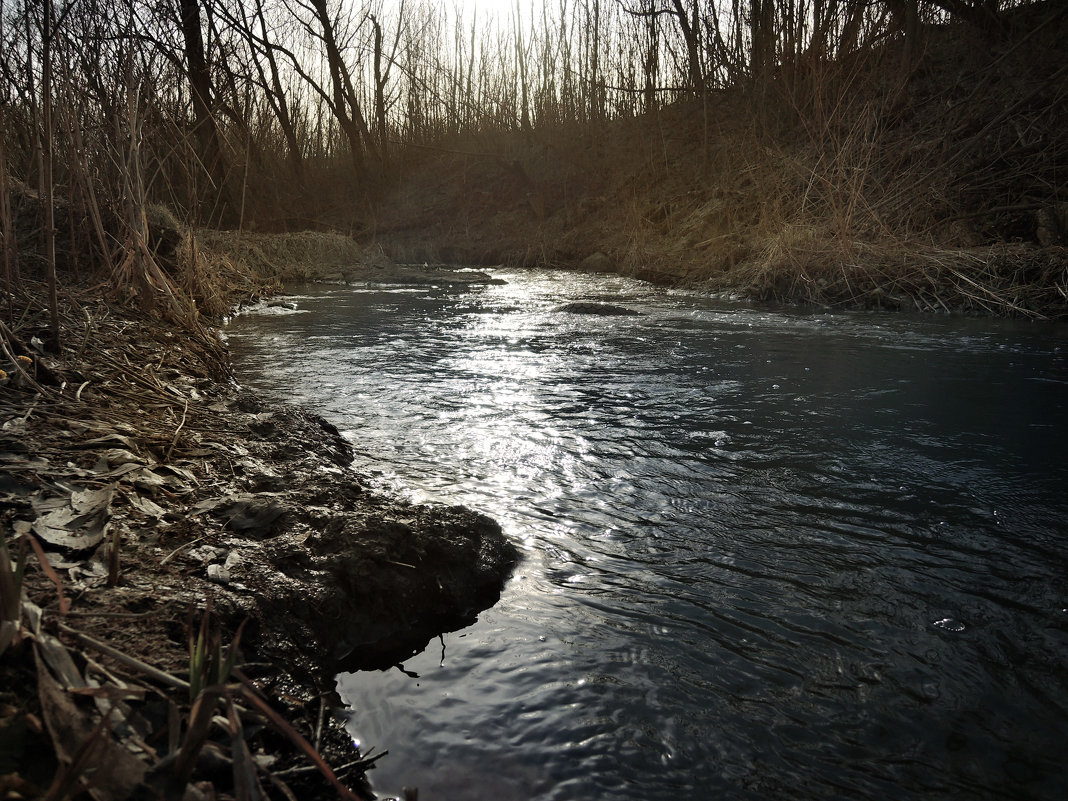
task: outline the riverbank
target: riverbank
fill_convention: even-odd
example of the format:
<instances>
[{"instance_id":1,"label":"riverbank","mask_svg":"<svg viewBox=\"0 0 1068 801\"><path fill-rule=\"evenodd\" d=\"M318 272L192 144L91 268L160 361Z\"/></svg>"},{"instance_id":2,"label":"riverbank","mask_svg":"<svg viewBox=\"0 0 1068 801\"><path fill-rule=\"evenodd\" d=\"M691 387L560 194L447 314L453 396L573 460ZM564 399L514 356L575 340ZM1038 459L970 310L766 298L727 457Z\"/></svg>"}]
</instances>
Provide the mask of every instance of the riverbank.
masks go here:
<instances>
[{"instance_id":1,"label":"riverbank","mask_svg":"<svg viewBox=\"0 0 1068 801\"><path fill-rule=\"evenodd\" d=\"M678 100L651 113L595 123L543 124L532 130L465 136L407 150L400 178L389 184L362 237L380 244L394 260L555 267L608 271L757 300L812 303L840 308L877 308L1057 319L1068 315L1068 202L1062 186L1068 163L1068 122L1064 91L1068 15L1052 4L1037 4L1008 11L1003 33L994 38L965 23L924 26L915 45L889 38L866 54L786 66L758 95L749 85Z\"/></svg>"},{"instance_id":2,"label":"riverbank","mask_svg":"<svg viewBox=\"0 0 1068 801\"><path fill-rule=\"evenodd\" d=\"M494 522L466 509L414 505L379 495L350 467L350 446L327 421L298 409L267 405L232 382L225 348L211 329L172 322L102 299L97 290L70 288L62 299L63 354L55 357L39 353L34 342L44 316L43 287L24 280L21 319L3 337L13 357L0 392L0 476L7 547L26 560L23 603L12 603L12 576L5 576L5 641L0 729L12 735L3 750L5 782L26 797L43 797L56 776L71 788L92 781L97 799L164 793L169 797L205 797L202 791L238 794L243 781L282 787L302 798L344 796L300 749L296 733L332 766L337 779L362 797L371 797L364 773L381 754L355 750L336 711L333 677L338 667L386 667L400 661L442 630L460 627L495 600L518 555ZM218 666L231 642L237 682ZM220 710L214 724L197 709ZM193 647L198 634L213 646Z\"/></svg>"}]
</instances>

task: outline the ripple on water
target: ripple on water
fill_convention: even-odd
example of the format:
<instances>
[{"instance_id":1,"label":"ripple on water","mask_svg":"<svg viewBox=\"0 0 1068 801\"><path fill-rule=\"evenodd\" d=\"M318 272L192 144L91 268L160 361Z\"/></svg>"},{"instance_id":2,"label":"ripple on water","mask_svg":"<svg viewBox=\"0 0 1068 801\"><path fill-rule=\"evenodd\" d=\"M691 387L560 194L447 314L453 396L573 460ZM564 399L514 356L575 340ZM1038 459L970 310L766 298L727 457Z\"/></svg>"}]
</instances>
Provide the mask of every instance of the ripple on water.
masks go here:
<instances>
[{"instance_id":1,"label":"ripple on water","mask_svg":"<svg viewBox=\"0 0 1068 801\"><path fill-rule=\"evenodd\" d=\"M810 314L734 306L617 277L501 272L509 284L458 291L365 289L301 295L299 315L243 315L226 329L243 383L326 410L387 484L420 499L467 503L498 518L527 554L498 605L393 671L339 676L339 691L354 707L352 730L364 744L390 749L371 776L383 793L417 785L427 797L458 799L674 799L702 794L729 799L1060 798L1068 780L1060 746L1068 732L1068 692L1063 673L1068 627L1062 566L1068 562L1062 522L1067 514L1064 330L993 322L880 315ZM551 310L578 300L617 303L644 312L640 317L575 318Z\"/></svg>"}]
</instances>

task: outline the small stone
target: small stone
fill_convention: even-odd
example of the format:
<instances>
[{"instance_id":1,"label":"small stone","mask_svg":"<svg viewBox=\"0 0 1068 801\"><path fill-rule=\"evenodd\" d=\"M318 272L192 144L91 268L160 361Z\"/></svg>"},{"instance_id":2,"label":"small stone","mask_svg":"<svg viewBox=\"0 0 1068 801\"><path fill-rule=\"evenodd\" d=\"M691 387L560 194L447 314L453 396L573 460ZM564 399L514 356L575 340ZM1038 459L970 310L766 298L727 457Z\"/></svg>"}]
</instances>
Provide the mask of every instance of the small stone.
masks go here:
<instances>
[{"instance_id":1,"label":"small stone","mask_svg":"<svg viewBox=\"0 0 1068 801\"><path fill-rule=\"evenodd\" d=\"M210 564L207 569L207 576L210 581L223 585L228 585L230 582L230 572L224 565L216 564Z\"/></svg>"}]
</instances>

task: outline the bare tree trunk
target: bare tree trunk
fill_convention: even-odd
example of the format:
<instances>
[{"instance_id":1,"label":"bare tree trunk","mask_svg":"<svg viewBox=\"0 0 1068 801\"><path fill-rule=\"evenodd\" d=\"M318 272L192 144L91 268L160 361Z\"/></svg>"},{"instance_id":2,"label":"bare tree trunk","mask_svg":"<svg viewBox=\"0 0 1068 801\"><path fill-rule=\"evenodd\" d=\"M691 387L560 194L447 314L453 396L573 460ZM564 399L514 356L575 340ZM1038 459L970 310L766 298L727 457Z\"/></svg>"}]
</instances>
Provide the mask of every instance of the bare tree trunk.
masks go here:
<instances>
[{"instance_id":1,"label":"bare tree trunk","mask_svg":"<svg viewBox=\"0 0 1068 801\"><path fill-rule=\"evenodd\" d=\"M386 89L395 59L400 37L404 12L404 4L402 0L398 13L398 21L391 53L387 56L383 49L383 39L381 26L374 15L368 15L373 27L374 41L374 136L378 146L379 156L384 162L388 160L388 137L386 113Z\"/></svg>"},{"instance_id":2,"label":"bare tree trunk","mask_svg":"<svg viewBox=\"0 0 1068 801\"><path fill-rule=\"evenodd\" d=\"M751 76L755 84L759 85L765 81L769 76L774 63L775 42L774 37L774 16L775 10L773 0L750 0L751 40Z\"/></svg>"},{"instance_id":3,"label":"bare tree trunk","mask_svg":"<svg viewBox=\"0 0 1068 801\"><path fill-rule=\"evenodd\" d=\"M3 241L4 285L8 306L9 323L13 324L14 306L11 295L13 286L18 280L17 246L13 222L8 181L7 156L5 145L4 109L0 107L0 225Z\"/></svg>"},{"instance_id":4,"label":"bare tree trunk","mask_svg":"<svg viewBox=\"0 0 1068 801\"><path fill-rule=\"evenodd\" d=\"M594 10L593 28L594 46L593 56L594 63L591 75L594 100L594 114L596 120L603 120L606 112L606 93L603 86L604 80L603 73L601 69L601 5L600 0L593 0Z\"/></svg>"},{"instance_id":5,"label":"bare tree trunk","mask_svg":"<svg viewBox=\"0 0 1068 801\"><path fill-rule=\"evenodd\" d=\"M521 129L525 132L531 132L531 121L529 109L527 63L523 40L521 20L521 5L520 0L515 0L514 12L515 16L514 32L517 67L519 72L520 92L520 121Z\"/></svg>"},{"instance_id":6,"label":"bare tree trunk","mask_svg":"<svg viewBox=\"0 0 1068 801\"><path fill-rule=\"evenodd\" d=\"M374 15L369 15L373 30L374 104L374 134L378 142L379 151L383 159L387 159L386 125L385 114L385 86L386 80L383 76L383 42L381 26Z\"/></svg>"},{"instance_id":7,"label":"bare tree trunk","mask_svg":"<svg viewBox=\"0 0 1068 801\"><path fill-rule=\"evenodd\" d=\"M846 21L841 34L837 51L839 60L857 47L864 11L866 4L863 0L846 0Z\"/></svg>"},{"instance_id":8,"label":"bare tree trunk","mask_svg":"<svg viewBox=\"0 0 1068 801\"><path fill-rule=\"evenodd\" d=\"M2 238L5 297L7 301L8 320L13 326L14 318L14 307L12 293L13 284L17 281L17 273L16 246L8 181L8 164L6 148L5 109L0 105L0 234ZM3 4L0 0L0 39L4 33Z\"/></svg>"},{"instance_id":9,"label":"bare tree trunk","mask_svg":"<svg viewBox=\"0 0 1068 801\"><path fill-rule=\"evenodd\" d=\"M690 90L695 94L703 94L705 87L705 79L701 56L702 24L697 0L692 0L692 4L688 9L682 0L672 0L669 8L661 8L657 2L652 2L638 11L624 9L627 14L646 19L648 24L650 47L645 58L646 86L647 94L649 84L648 77L655 58L658 67L657 19L663 15L674 17L687 49L686 70L686 82ZM645 102L648 108L648 96Z\"/></svg>"},{"instance_id":10,"label":"bare tree trunk","mask_svg":"<svg viewBox=\"0 0 1068 801\"><path fill-rule=\"evenodd\" d=\"M573 11L567 7L568 0L560 0L560 21L561 61L564 65L570 65L572 61L571 37L575 28L568 28L568 22L572 17ZM573 72L569 67L565 66L561 79L562 83L560 96L562 113L569 119L577 118L577 114Z\"/></svg>"},{"instance_id":11,"label":"bare tree trunk","mask_svg":"<svg viewBox=\"0 0 1068 801\"><path fill-rule=\"evenodd\" d=\"M691 90L698 94L702 93L704 88L704 77L701 63L700 36L700 21L697 0L692 0L692 6L687 10L684 6L682 0L672 0L672 4L687 50L687 60L688 80Z\"/></svg>"},{"instance_id":12,"label":"bare tree trunk","mask_svg":"<svg viewBox=\"0 0 1068 801\"><path fill-rule=\"evenodd\" d=\"M644 112L653 113L659 106L656 92L659 81L659 52L660 48L659 33L659 28L656 16L650 14L646 20L648 39L645 61L643 67L645 83Z\"/></svg>"},{"instance_id":13,"label":"bare tree trunk","mask_svg":"<svg viewBox=\"0 0 1068 801\"><path fill-rule=\"evenodd\" d=\"M199 156L216 195L225 201L226 185L226 172L220 138L212 107L212 89L210 71L208 66L201 27L200 0L178 0L181 18L187 73L194 109L194 128L199 150ZM224 207L223 216L229 211Z\"/></svg>"},{"instance_id":14,"label":"bare tree trunk","mask_svg":"<svg viewBox=\"0 0 1068 801\"><path fill-rule=\"evenodd\" d=\"M904 74L911 73L917 58L922 49L920 38L920 21L918 4L919 0L888 0L887 4L890 8L895 26L901 31L904 42L901 58L902 62L901 67Z\"/></svg>"},{"instance_id":15,"label":"bare tree trunk","mask_svg":"<svg viewBox=\"0 0 1068 801\"><path fill-rule=\"evenodd\" d=\"M365 150L374 151L367 126L354 91L337 42L334 22L327 8L326 0L310 0L321 28L320 38L324 45L332 83L332 103L335 116L349 143L354 171L360 180L368 178Z\"/></svg>"},{"instance_id":16,"label":"bare tree trunk","mask_svg":"<svg viewBox=\"0 0 1068 801\"><path fill-rule=\"evenodd\" d=\"M469 123L473 123L477 124L481 121L477 117L476 112L478 105L478 101L474 95L473 81L475 57L475 38L477 26L476 20L472 17L469 48L470 48L466 79L466 89L465 93L467 110L466 113Z\"/></svg>"},{"instance_id":17,"label":"bare tree trunk","mask_svg":"<svg viewBox=\"0 0 1068 801\"><path fill-rule=\"evenodd\" d=\"M258 17L262 39L262 48L269 67L271 91L267 93L269 102L282 130L283 136L286 142L290 167L299 189L304 190L304 173L302 151L292 120L285 91L281 83L280 72L273 48L269 40L263 8L262 0L256 0L256 12Z\"/></svg>"}]
</instances>

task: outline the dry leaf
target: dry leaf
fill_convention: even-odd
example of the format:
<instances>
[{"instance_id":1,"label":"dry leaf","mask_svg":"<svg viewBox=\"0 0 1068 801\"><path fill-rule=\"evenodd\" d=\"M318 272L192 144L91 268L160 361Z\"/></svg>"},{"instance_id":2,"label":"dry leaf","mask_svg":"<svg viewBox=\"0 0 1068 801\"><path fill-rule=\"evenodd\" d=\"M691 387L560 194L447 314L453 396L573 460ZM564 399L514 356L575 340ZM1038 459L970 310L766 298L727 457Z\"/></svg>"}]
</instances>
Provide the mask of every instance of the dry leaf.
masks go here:
<instances>
[{"instance_id":1,"label":"dry leaf","mask_svg":"<svg viewBox=\"0 0 1068 801\"><path fill-rule=\"evenodd\" d=\"M69 496L35 497L31 502L38 518L32 523L32 531L43 541L52 546L77 551L89 550L99 544L107 534L110 515L110 507L115 491L115 484L99 489L86 489L76 490Z\"/></svg>"}]
</instances>

